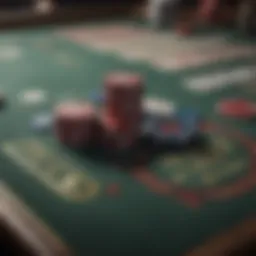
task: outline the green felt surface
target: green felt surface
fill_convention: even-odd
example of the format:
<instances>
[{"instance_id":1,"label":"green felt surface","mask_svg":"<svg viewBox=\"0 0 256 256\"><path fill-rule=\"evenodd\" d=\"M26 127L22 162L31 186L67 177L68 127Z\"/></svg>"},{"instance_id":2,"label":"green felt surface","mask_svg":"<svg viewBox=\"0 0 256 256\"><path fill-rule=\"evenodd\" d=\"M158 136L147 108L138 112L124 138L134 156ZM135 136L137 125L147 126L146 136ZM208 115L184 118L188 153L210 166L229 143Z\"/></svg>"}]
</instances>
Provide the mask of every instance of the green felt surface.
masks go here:
<instances>
[{"instance_id":1,"label":"green felt surface","mask_svg":"<svg viewBox=\"0 0 256 256\"><path fill-rule=\"evenodd\" d=\"M176 72L162 72L142 63L125 62L116 56L106 55L93 51L88 47L83 47L55 35L54 28L35 31L21 31L11 32L0 35L0 88L7 96L7 107L0 114L0 133L1 149L9 143L33 138L59 157L68 158L67 161L83 172L99 186L96 194L87 200L69 200L55 192L14 160L3 150L0 155L0 177L9 184L20 197L80 255L166 255L178 256L216 234L255 213L256 205L256 191L253 187L245 193L225 199L207 200L197 207L192 207L174 194L162 195L151 191L132 176L128 171L100 162L62 147L55 140L51 134L37 134L32 132L29 123L32 116L41 111L50 111L56 102L70 98L85 98L92 89L101 89L103 76L113 69L124 69L139 72L145 77L148 94L173 100L178 106L198 106L210 122L227 127L228 133L209 133L209 137L227 144L222 144L219 155L207 160L199 154L191 155L169 155L169 160L157 159L148 167L159 179L174 183L179 187L193 190L199 188L202 196L205 188L223 186L236 181L247 175L252 164L250 154L236 136L228 137L229 131L238 130L252 142L256 135L256 121L236 121L220 118L214 111L214 104L223 96L242 96L256 101L256 90L247 90L244 86L228 87L220 92L209 94L197 94L187 90L183 85L184 77L188 77L192 74L202 74L256 63L253 58L237 61L228 61L199 68ZM41 89L47 92L47 101L39 105L24 105L17 97L20 92L31 89ZM1 58L1 49L5 47L16 47L20 50L18 58ZM114 182L120 185L119 195L111 196L106 193L106 188ZM42 173L55 164L53 160L46 165L40 165ZM225 174L237 160L236 171ZM210 172L215 179L203 178L206 172Z\"/></svg>"}]
</instances>

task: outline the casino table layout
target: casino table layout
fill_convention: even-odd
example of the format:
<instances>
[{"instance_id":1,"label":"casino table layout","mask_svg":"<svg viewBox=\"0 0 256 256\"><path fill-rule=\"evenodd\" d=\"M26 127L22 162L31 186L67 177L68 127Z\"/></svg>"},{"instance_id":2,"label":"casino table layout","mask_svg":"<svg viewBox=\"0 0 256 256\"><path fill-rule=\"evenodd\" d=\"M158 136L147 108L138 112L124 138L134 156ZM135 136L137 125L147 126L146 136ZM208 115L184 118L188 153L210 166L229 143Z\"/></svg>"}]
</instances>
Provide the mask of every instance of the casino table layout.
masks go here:
<instances>
[{"instance_id":1,"label":"casino table layout","mask_svg":"<svg viewBox=\"0 0 256 256\"><path fill-rule=\"evenodd\" d=\"M73 25L43 27L35 30L24 29L2 32L0 36L0 89L7 99L0 113L0 171L1 185L9 190L19 203L26 206L55 238L70 249L70 255L205 255L250 255L241 249L244 245L256 240L256 120L239 120L220 116L215 105L223 98L241 98L256 102L256 46L254 40L242 38L234 31L214 29L210 31L203 31L187 38L180 37L171 32L152 32L144 24L131 21L104 21ZM201 129L207 140L207 147L203 149L193 145L188 148L154 155L145 150L137 152L139 160L130 165L128 161L109 161L96 152L90 153L79 152L60 145L51 131L37 132L31 126L31 119L39 113L50 113L57 102L65 100L87 99L91 91L102 91L104 75L114 70L123 70L137 72L144 76L146 89L145 97L168 101L177 108L191 107L200 109L205 121ZM65 255L60 253L43 253L37 255ZM123 160L128 156L121 155Z\"/></svg>"}]
</instances>

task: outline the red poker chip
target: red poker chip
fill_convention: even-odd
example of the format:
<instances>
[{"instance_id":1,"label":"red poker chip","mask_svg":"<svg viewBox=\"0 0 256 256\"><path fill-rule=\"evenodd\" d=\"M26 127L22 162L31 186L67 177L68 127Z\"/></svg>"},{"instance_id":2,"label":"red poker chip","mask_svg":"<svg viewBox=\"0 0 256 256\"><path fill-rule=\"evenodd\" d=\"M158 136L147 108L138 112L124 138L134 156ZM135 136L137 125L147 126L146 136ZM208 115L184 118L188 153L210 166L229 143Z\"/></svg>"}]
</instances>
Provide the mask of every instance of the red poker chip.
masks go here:
<instances>
[{"instance_id":1,"label":"red poker chip","mask_svg":"<svg viewBox=\"0 0 256 256\"><path fill-rule=\"evenodd\" d=\"M126 100L131 101L134 99L140 98L143 90L143 82L141 76L138 74L129 73L117 72L113 72L115 73L111 73L106 77L104 82L106 90L107 98L113 98L118 99L122 101L122 99Z\"/></svg>"},{"instance_id":2,"label":"red poker chip","mask_svg":"<svg viewBox=\"0 0 256 256\"><path fill-rule=\"evenodd\" d=\"M237 118L245 119L252 118L256 116L256 104L253 103L243 99L227 99L229 100L224 100L217 105L217 110L221 115L230 117Z\"/></svg>"},{"instance_id":3,"label":"red poker chip","mask_svg":"<svg viewBox=\"0 0 256 256\"><path fill-rule=\"evenodd\" d=\"M95 117L95 113L94 106L86 102L79 102L73 101L69 101L67 102L63 102L57 105L55 109L55 116L58 118L64 119L79 120L86 118L86 119L90 119Z\"/></svg>"},{"instance_id":4,"label":"red poker chip","mask_svg":"<svg viewBox=\"0 0 256 256\"><path fill-rule=\"evenodd\" d=\"M219 1L217 0L204 0L203 2L202 0L199 8L199 12L201 16L202 17L206 19L206 20L210 20L214 14L214 13L216 10L218 6Z\"/></svg>"},{"instance_id":5,"label":"red poker chip","mask_svg":"<svg viewBox=\"0 0 256 256\"><path fill-rule=\"evenodd\" d=\"M135 126L139 130L142 111L142 93L144 84L141 75L136 73L128 72L113 72L107 75L104 82L105 86L106 98L104 111L105 111L104 115L108 118L112 119L112 123L114 122L118 131L123 130L132 132Z\"/></svg>"},{"instance_id":6,"label":"red poker chip","mask_svg":"<svg viewBox=\"0 0 256 256\"><path fill-rule=\"evenodd\" d=\"M124 89L126 87L128 88L136 86L140 87L143 84L141 76L138 74L126 72L113 72L108 75L105 80L106 85L112 87L118 86L122 85Z\"/></svg>"},{"instance_id":7,"label":"red poker chip","mask_svg":"<svg viewBox=\"0 0 256 256\"><path fill-rule=\"evenodd\" d=\"M55 128L56 136L60 142L69 146L74 147L82 147L88 145L94 137L95 128L97 123L97 116L93 106L88 103L82 102L64 102L56 106L54 114L54 118L55 120L54 124Z\"/></svg>"}]
</instances>

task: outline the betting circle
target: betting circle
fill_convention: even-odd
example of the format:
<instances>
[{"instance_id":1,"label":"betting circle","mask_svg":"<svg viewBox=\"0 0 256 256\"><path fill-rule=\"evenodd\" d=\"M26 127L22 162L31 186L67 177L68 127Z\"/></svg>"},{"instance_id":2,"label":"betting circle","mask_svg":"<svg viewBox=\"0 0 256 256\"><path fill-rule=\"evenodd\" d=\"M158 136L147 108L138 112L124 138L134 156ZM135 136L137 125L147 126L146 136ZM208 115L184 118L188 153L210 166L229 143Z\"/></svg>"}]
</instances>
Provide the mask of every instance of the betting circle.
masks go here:
<instances>
[{"instance_id":1,"label":"betting circle","mask_svg":"<svg viewBox=\"0 0 256 256\"><path fill-rule=\"evenodd\" d=\"M253 189L256 185L256 145L251 139L244 136L241 133L223 129L209 123L204 130L210 138L211 144L211 150L206 153L185 153L181 155L165 157L159 165L160 169L157 173L158 176L166 177L172 185L176 189L174 194L182 200L186 202L189 195L189 200L192 198L198 202L202 203L211 200L223 200L243 194Z\"/></svg>"}]
</instances>

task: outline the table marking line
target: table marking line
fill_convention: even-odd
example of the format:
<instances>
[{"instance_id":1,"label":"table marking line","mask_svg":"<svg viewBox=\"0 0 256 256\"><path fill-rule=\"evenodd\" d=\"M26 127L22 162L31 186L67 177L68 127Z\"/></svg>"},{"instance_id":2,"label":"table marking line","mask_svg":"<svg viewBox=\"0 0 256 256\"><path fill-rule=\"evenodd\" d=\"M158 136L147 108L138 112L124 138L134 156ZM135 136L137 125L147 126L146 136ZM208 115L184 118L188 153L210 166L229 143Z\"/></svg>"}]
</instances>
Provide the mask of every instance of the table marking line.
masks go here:
<instances>
[{"instance_id":1,"label":"table marking line","mask_svg":"<svg viewBox=\"0 0 256 256\"><path fill-rule=\"evenodd\" d=\"M41 171L38 160L43 156L38 154L39 158L33 158L33 154L37 151L36 147L32 147L32 152L26 152L25 148L29 145L25 143L19 142L17 143L5 143L2 147L2 151L8 156L12 159L16 161L25 171L35 177L40 181L41 181L49 188L67 199L75 201L82 201L87 200L91 198L97 194L99 190L99 185L93 178L85 176L85 174L76 168L73 167L69 162L65 162L62 158L58 164L52 165L53 169L46 170ZM65 179L72 177L72 176L76 178L80 175L80 179L87 184L86 193L78 194L71 191L73 190L65 190L65 183L56 184L55 180L52 176L57 173L53 170L61 170L64 175ZM54 157L51 152L49 155L47 152L47 155L56 159L60 156ZM21 143L22 147L22 152L18 148L18 144ZM32 144L37 143L35 139ZM41 144L37 144L40 149ZM24 154L28 154L28 157L24 156Z\"/></svg>"}]
</instances>

